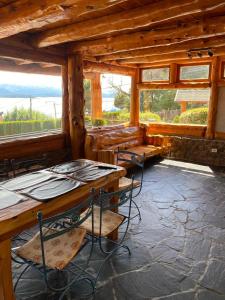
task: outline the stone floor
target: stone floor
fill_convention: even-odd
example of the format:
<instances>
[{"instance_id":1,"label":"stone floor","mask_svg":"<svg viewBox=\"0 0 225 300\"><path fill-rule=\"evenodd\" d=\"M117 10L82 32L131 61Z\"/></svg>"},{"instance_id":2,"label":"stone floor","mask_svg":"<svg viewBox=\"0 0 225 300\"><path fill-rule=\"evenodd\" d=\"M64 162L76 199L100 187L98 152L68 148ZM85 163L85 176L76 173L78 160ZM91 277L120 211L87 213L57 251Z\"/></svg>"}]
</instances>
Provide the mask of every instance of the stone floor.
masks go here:
<instances>
[{"instance_id":1,"label":"stone floor","mask_svg":"<svg viewBox=\"0 0 225 300\"><path fill-rule=\"evenodd\" d=\"M126 242L132 252L131 257L124 252L114 256L105 267L99 282L94 300L137 300L141 299L164 300L220 300L225 299L225 175L221 173L215 173L208 167L166 160L154 164L148 164L145 170L143 191L137 200L141 208L142 216L142 222L133 221ZM60 296L45 292L43 283L38 272L28 271L18 288L17 299L45 300L46 299L57 300ZM83 288L79 286L79 290L73 289L68 299L80 299L79 293ZM96 254L92 262L92 269L101 261L100 255ZM14 265L15 276L19 269Z\"/></svg>"}]
</instances>

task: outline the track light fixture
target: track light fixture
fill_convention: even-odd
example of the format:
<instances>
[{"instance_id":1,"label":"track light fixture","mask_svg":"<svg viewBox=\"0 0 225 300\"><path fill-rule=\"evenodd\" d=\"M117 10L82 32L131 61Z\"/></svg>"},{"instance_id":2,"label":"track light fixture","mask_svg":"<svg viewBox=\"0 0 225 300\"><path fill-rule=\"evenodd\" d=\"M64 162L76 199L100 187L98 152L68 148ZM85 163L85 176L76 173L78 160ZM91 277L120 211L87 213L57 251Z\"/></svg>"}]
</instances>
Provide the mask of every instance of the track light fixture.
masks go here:
<instances>
[{"instance_id":1,"label":"track light fixture","mask_svg":"<svg viewBox=\"0 0 225 300\"><path fill-rule=\"evenodd\" d=\"M211 57L214 55L213 50L210 48L194 48L189 50L188 49L187 54L188 58L198 57L200 58L208 56Z\"/></svg>"}]
</instances>

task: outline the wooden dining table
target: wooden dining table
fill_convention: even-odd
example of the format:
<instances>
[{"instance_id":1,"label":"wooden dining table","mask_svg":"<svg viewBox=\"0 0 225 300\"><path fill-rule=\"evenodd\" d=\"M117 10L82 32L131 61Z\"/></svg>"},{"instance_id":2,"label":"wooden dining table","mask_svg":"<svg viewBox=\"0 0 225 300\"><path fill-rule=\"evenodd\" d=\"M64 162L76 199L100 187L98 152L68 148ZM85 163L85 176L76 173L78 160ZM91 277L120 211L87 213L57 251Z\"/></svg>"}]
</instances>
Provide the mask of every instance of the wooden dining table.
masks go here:
<instances>
[{"instance_id":1,"label":"wooden dining table","mask_svg":"<svg viewBox=\"0 0 225 300\"><path fill-rule=\"evenodd\" d=\"M93 188L97 190L101 188L105 188L109 191L114 191L118 189L119 178L126 174L126 170L122 167L100 163L102 166L112 166L112 169L110 173L93 181L89 181L75 189L67 193L50 200L52 201L42 202L38 201L31 198L27 198L26 201L4 208L0 210L0 300L15 300L13 289L11 255L11 241L14 236L20 233L24 230L30 228L37 223L37 212L41 210L46 217L66 210L81 202L83 200L90 194L90 190ZM117 234L116 230L113 234L112 238L117 239ZM96 164L100 164L99 163L87 160L85 162ZM2 181L0 185L3 185ZM117 202L117 199L113 200Z\"/></svg>"}]
</instances>

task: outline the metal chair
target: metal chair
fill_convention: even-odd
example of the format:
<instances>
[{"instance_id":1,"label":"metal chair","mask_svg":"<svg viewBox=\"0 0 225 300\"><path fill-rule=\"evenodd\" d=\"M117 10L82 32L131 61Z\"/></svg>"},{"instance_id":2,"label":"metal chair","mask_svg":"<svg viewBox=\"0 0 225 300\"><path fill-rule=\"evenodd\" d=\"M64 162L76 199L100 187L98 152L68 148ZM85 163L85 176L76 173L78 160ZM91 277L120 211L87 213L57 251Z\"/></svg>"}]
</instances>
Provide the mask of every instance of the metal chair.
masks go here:
<instances>
[{"instance_id":1,"label":"metal chair","mask_svg":"<svg viewBox=\"0 0 225 300\"><path fill-rule=\"evenodd\" d=\"M3 161L0 161L0 181L3 181L9 179L10 175L10 173L12 170L10 162L8 159L4 159Z\"/></svg>"},{"instance_id":2,"label":"metal chair","mask_svg":"<svg viewBox=\"0 0 225 300\"><path fill-rule=\"evenodd\" d=\"M103 254L107 255L107 259L120 248L124 248L131 254L129 247L123 244L129 227L130 221L131 206L132 200L133 182L128 188L121 191L111 192L111 193L100 190L99 196L95 201L94 210L94 214L88 218L85 222L82 223L81 228L85 229L90 235L94 236L95 242L98 242L100 250ZM125 225L125 229L122 235L118 241L111 240L109 236L122 225ZM126 215L119 214L117 211L120 206L125 205L123 204L127 204L129 208ZM109 242L113 244L112 250L108 251L103 244L103 240ZM95 230L92 233L92 228ZM94 222L94 228L92 225Z\"/></svg>"},{"instance_id":3,"label":"metal chair","mask_svg":"<svg viewBox=\"0 0 225 300\"><path fill-rule=\"evenodd\" d=\"M136 177L138 176L134 176L133 185L133 186L136 191L136 192L132 197L132 202L137 210L138 212L137 214L132 217L132 219L137 217L138 216L139 217L139 221L141 221L141 213L139 208L137 204L133 199L137 197L141 192L143 184L144 170L144 168L145 154L141 155L127 150L123 150L117 149L116 154L117 163L122 162L126 163L130 166L133 166L139 169L141 173L138 179ZM119 190L121 190L125 189L129 186L131 185L132 181L131 179L126 177L122 177L119 182Z\"/></svg>"},{"instance_id":4,"label":"metal chair","mask_svg":"<svg viewBox=\"0 0 225 300\"><path fill-rule=\"evenodd\" d=\"M88 282L91 287L91 294L94 293L95 285L95 280L86 270L92 254L93 248L93 238L87 238L86 234L86 230L81 228L81 224L87 220L90 216L94 219L93 212L93 201L94 197L93 194L85 201L71 209L65 212L49 218L44 219L42 212L38 212L38 216L39 232L29 241L25 244L13 250L14 255L13 259L15 262L26 266L19 276L14 287L15 292L21 278L30 267L36 268L43 276L47 288L53 292L60 293L59 300L61 300L68 293L71 286L76 283L82 281ZM55 287L49 281L49 274L54 271L57 271L63 274L66 273L68 276L68 283L61 287ZM91 241L91 246L89 255L87 258L86 268L81 267L71 261L75 258L75 257ZM74 278L69 279L69 274L74 275ZM91 231L94 232L93 225Z\"/></svg>"},{"instance_id":5,"label":"metal chair","mask_svg":"<svg viewBox=\"0 0 225 300\"><path fill-rule=\"evenodd\" d=\"M37 171L48 167L48 159L46 154L41 155L41 156L33 158L23 158L11 159L11 164L13 175L14 178L15 176L25 174L32 171Z\"/></svg>"}]
</instances>

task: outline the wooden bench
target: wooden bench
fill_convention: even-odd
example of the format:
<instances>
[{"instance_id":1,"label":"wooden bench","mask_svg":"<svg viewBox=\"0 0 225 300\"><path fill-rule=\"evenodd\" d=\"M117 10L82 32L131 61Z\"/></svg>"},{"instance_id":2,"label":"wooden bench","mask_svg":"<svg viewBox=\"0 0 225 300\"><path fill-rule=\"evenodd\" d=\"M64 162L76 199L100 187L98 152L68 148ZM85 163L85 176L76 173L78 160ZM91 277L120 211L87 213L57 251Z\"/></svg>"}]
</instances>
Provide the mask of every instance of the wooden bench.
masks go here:
<instances>
[{"instance_id":1,"label":"wooden bench","mask_svg":"<svg viewBox=\"0 0 225 300\"><path fill-rule=\"evenodd\" d=\"M145 155L146 159L155 156L161 155L165 152L167 148L164 144L164 138L159 136L152 137L146 136L146 132L145 128L141 127L128 127L117 126L110 128L111 127L95 129L88 132L86 136L85 147L85 157L89 159L103 162L116 164L116 157L115 153L117 149L125 149L133 152L139 154Z\"/></svg>"}]
</instances>

